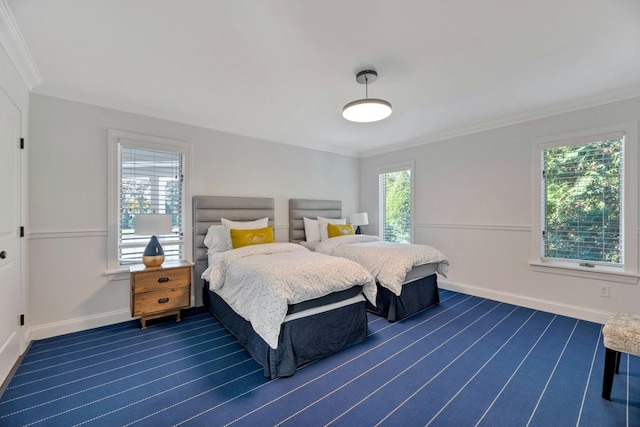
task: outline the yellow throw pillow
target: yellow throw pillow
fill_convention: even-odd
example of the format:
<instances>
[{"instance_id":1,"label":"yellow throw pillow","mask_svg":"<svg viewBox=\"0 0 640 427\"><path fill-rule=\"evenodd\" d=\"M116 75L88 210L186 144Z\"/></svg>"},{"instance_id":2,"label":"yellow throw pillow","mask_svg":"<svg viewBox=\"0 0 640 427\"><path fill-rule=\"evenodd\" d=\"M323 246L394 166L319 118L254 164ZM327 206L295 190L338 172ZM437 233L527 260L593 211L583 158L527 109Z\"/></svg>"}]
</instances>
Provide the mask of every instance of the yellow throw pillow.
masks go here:
<instances>
[{"instance_id":1,"label":"yellow throw pillow","mask_svg":"<svg viewBox=\"0 0 640 427\"><path fill-rule=\"evenodd\" d=\"M245 246L270 243L274 243L273 227L270 226L265 228L257 229L239 230L241 229L230 229L230 232L233 249Z\"/></svg>"},{"instance_id":2,"label":"yellow throw pillow","mask_svg":"<svg viewBox=\"0 0 640 427\"><path fill-rule=\"evenodd\" d=\"M345 235L354 235L355 233L352 224L333 224L329 223L327 225L328 237L330 238Z\"/></svg>"}]
</instances>

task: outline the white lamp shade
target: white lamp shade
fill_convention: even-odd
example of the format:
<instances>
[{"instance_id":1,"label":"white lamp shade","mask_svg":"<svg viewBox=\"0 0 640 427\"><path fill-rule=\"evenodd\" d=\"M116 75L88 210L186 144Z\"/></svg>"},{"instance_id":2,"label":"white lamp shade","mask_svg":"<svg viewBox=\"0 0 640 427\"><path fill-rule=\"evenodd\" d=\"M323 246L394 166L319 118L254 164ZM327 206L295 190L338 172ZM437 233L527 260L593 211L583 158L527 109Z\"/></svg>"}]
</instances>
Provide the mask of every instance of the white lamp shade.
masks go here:
<instances>
[{"instance_id":1,"label":"white lamp shade","mask_svg":"<svg viewBox=\"0 0 640 427\"><path fill-rule=\"evenodd\" d=\"M368 218L368 214L367 212L364 212L360 213L355 213L350 215L350 223L355 226L365 225L369 225Z\"/></svg>"},{"instance_id":2,"label":"white lamp shade","mask_svg":"<svg viewBox=\"0 0 640 427\"><path fill-rule=\"evenodd\" d=\"M391 105L389 102L379 99L367 98L354 101L346 105L343 109L343 117L349 121L366 123L367 122L375 122L389 117L392 111Z\"/></svg>"},{"instance_id":3,"label":"white lamp shade","mask_svg":"<svg viewBox=\"0 0 640 427\"><path fill-rule=\"evenodd\" d=\"M135 234L144 236L155 235L166 235L172 233L172 215L168 214L136 214L135 227Z\"/></svg>"}]
</instances>

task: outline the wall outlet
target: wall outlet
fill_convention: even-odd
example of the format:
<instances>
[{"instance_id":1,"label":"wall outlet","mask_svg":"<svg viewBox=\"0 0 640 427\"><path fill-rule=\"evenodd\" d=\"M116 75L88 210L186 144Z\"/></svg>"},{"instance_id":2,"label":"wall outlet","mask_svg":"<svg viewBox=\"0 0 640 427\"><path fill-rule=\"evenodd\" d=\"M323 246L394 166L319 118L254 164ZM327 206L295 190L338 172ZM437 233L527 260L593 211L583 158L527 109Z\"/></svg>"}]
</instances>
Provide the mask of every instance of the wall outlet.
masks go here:
<instances>
[{"instance_id":1,"label":"wall outlet","mask_svg":"<svg viewBox=\"0 0 640 427\"><path fill-rule=\"evenodd\" d=\"M610 296L610 287L608 286L603 285L600 289L600 296L605 298L609 298Z\"/></svg>"}]
</instances>

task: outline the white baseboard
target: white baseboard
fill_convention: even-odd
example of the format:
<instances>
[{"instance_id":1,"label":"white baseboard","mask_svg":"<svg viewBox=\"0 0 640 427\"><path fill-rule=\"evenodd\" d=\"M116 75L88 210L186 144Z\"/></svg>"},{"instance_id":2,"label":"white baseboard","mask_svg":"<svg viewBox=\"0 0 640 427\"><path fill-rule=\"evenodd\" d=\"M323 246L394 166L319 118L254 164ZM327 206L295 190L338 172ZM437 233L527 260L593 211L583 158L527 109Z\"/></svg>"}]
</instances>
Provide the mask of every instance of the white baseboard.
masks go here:
<instances>
[{"instance_id":1,"label":"white baseboard","mask_svg":"<svg viewBox=\"0 0 640 427\"><path fill-rule=\"evenodd\" d=\"M7 384L5 381L12 375L15 368L16 361L19 360L24 349L21 349L20 337L19 334L14 331L4 343L0 347L0 393L4 393L4 388Z\"/></svg>"},{"instance_id":2,"label":"white baseboard","mask_svg":"<svg viewBox=\"0 0 640 427\"><path fill-rule=\"evenodd\" d=\"M604 324L612 313L585 307L575 306L554 301L535 298L463 284L439 278L438 286L443 289L529 308L593 322ZM56 336L128 321L132 319L128 309L111 312L32 327L28 329L26 342L48 338ZM192 295L192 306L194 306L195 295Z\"/></svg>"},{"instance_id":3,"label":"white baseboard","mask_svg":"<svg viewBox=\"0 0 640 427\"><path fill-rule=\"evenodd\" d=\"M612 313L607 312L590 308L560 303L555 301L547 300L499 291L458 283L443 279L438 278L438 286L442 289L479 297L547 312L602 324L604 324Z\"/></svg>"},{"instance_id":4,"label":"white baseboard","mask_svg":"<svg viewBox=\"0 0 640 427\"><path fill-rule=\"evenodd\" d=\"M125 309L96 315L66 320L65 321L30 327L28 331L27 341L44 339L56 336L109 325L132 320L131 312Z\"/></svg>"}]
</instances>

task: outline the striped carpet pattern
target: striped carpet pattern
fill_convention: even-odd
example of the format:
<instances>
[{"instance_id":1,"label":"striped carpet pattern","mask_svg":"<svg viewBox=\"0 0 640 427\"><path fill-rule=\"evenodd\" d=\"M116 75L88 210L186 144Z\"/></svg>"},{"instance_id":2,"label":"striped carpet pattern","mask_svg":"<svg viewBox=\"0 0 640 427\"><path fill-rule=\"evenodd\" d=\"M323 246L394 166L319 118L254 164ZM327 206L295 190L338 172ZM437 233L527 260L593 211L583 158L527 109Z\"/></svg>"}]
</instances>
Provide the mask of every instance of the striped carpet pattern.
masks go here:
<instances>
[{"instance_id":1,"label":"striped carpet pattern","mask_svg":"<svg viewBox=\"0 0 640 427\"><path fill-rule=\"evenodd\" d=\"M622 355L620 373L615 377L611 402L600 398L604 357L601 325L443 290L440 304L394 324L370 314L368 340L299 369L293 377L267 380L259 367L215 318L203 310L186 314L182 322L161 322L141 331L137 320L34 342L0 399L0 426L64 425L155 426L176 425L199 426L380 426L640 426L640 358Z\"/></svg>"}]
</instances>

